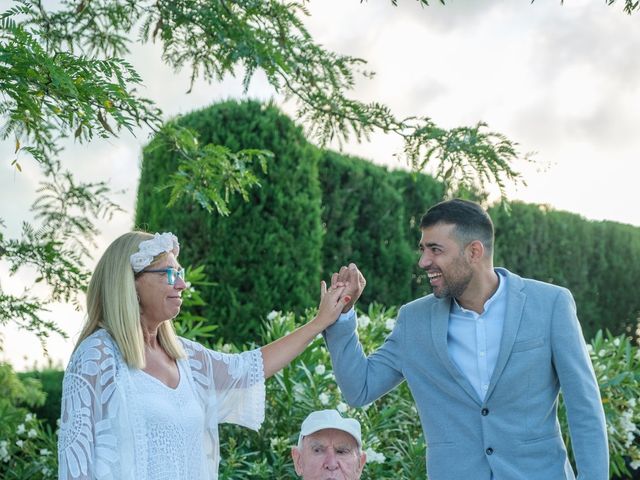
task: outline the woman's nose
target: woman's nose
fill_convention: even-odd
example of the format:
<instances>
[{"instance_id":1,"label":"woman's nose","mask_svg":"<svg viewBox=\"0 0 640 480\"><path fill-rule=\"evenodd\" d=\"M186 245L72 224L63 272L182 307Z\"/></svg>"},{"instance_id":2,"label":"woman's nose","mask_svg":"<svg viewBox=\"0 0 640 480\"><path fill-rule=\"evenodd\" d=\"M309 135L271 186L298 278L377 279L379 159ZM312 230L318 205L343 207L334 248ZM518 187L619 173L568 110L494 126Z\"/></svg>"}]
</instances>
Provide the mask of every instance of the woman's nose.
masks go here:
<instances>
[{"instance_id":1,"label":"woman's nose","mask_svg":"<svg viewBox=\"0 0 640 480\"><path fill-rule=\"evenodd\" d=\"M186 283L184 279L180 277L178 277L175 279L174 286L173 284L174 289L181 290L179 291L186 289L187 287Z\"/></svg>"}]
</instances>

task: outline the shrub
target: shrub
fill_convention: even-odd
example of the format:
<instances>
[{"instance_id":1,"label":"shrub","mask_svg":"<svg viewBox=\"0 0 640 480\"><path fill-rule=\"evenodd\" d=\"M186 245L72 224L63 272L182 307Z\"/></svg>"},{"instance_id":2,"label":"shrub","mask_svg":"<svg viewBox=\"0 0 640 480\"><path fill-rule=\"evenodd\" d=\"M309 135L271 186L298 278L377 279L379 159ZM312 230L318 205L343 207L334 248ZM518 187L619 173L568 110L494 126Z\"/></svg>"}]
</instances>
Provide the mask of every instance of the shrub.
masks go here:
<instances>
[{"instance_id":1,"label":"shrub","mask_svg":"<svg viewBox=\"0 0 640 480\"><path fill-rule=\"evenodd\" d=\"M30 409L36 416L46 422L52 430L57 428L57 422L60 417L61 413L62 381L64 374L63 370L52 368L48 368L43 370L35 370L27 372L18 373L18 377L23 380L31 378L40 382L43 391L46 395L46 400L40 405L35 405Z\"/></svg>"},{"instance_id":2,"label":"shrub","mask_svg":"<svg viewBox=\"0 0 640 480\"><path fill-rule=\"evenodd\" d=\"M0 477L4 480L36 480L56 478L57 468L57 455L56 438L51 427L43 425L34 414L28 411L26 407L32 408L44 404L45 397L37 380L30 378L21 381L8 364L0 364Z\"/></svg>"},{"instance_id":3,"label":"shrub","mask_svg":"<svg viewBox=\"0 0 640 480\"><path fill-rule=\"evenodd\" d=\"M302 420L314 409L336 408L344 415L358 419L362 426L363 447L369 456L362 480L405 479L423 478L425 470L425 445L413 400L405 384L365 408L354 409L344 403L332 372L329 355L322 339L318 337L292 364L266 382L267 408L265 422L258 434L236 426L220 425L221 453L220 479L234 479L297 478L290 455L291 446L296 445ZM361 338L366 348L373 348L372 344L388 334L395 316L395 309L386 309L376 304L371 304L367 315L361 315L359 321ZM295 329L301 321L306 321L313 316L310 311L301 319L290 313L272 312L265 324L262 337L263 343L267 343ZM219 344L218 348L232 351L236 348Z\"/></svg>"},{"instance_id":4,"label":"shrub","mask_svg":"<svg viewBox=\"0 0 640 480\"><path fill-rule=\"evenodd\" d=\"M362 479L407 479L424 478L426 448L413 399L404 383L368 407L355 409L346 405L335 382L328 353L321 338L317 338L293 363L266 382L267 408L265 421L259 433L231 425L220 425L221 451L220 479L296 478L289 452L296 443L300 425L310 410L336 408L344 414L359 419L363 428L363 443L369 459ZM615 336L598 332L588 347L599 384L607 422L612 477L626 479L634 467L636 476L640 470L640 349L625 336ZM0 365L0 479L54 478L42 472L55 472L56 447L54 436L50 428L42 426L35 416L17 404L34 408L45 400L37 380L28 377L21 382L7 365ZM359 312L358 333L366 352L374 351L393 327L396 310L371 303L366 313ZM220 351L233 352L239 349L215 334L200 316L183 314L176 323L178 333ZM303 317L274 311L264 320L260 344L265 344L284 335L312 317L313 311L308 311ZM559 415L563 433L571 456L571 446L565 411L560 397ZM190 288L183 294L186 309L202 302L196 290ZM188 271L187 278L195 285L206 285L200 268Z\"/></svg>"},{"instance_id":5,"label":"shrub","mask_svg":"<svg viewBox=\"0 0 640 480\"><path fill-rule=\"evenodd\" d=\"M611 473L618 478L627 478L631 470L636 470L636 474L640 473L640 408L640 350L625 335L615 336L609 334L605 335L599 331L588 347L600 388L607 424L611 462ZM565 409L561 407L559 411L565 442L570 443Z\"/></svg>"},{"instance_id":6,"label":"shrub","mask_svg":"<svg viewBox=\"0 0 640 480\"><path fill-rule=\"evenodd\" d=\"M372 301L384 304L400 304L411 300L411 287L412 271L415 264L415 244L410 247L405 238L405 208L403 198L392 177L386 169L376 166L365 160L324 150L319 170L322 193L322 224L325 231L322 248L322 260L323 278L328 278L343 265L353 262L371 278L375 279L364 292L360 303L367 305Z\"/></svg>"},{"instance_id":7,"label":"shrub","mask_svg":"<svg viewBox=\"0 0 640 480\"><path fill-rule=\"evenodd\" d=\"M173 231L181 239L181 261L203 266L207 276L216 286L200 291L207 305L199 308L197 313L216 325L223 337L241 342L256 340L261 318L274 308L300 312L315 303L320 279L320 258L322 246L322 232L320 222L320 192L317 168L318 150L306 141L300 128L274 106L251 101L227 101L186 115L175 121L197 132L201 144L221 144L236 152L246 147L270 150L274 155L268 166L268 174L256 172L262 187L251 189L248 203L238 196L230 198L229 205L231 212L228 218L208 213L198 206L182 200L168 210L169 191L157 189L163 178L174 173L177 163L175 158L152 142L144 151L137 201L135 225L151 231Z\"/></svg>"},{"instance_id":8,"label":"shrub","mask_svg":"<svg viewBox=\"0 0 640 480\"><path fill-rule=\"evenodd\" d=\"M496 227L495 265L505 266L517 274L567 287L574 295L585 338L593 338L599 329L608 329L615 334L630 333L640 312L640 297L632 286L640 283L640 228L613 222L602 222L588 221L576 214L558 211L539 205L511 202L508 215L502 208L496 207L489 210Z\"/></svg>"},{"instance_id":9,"label":"shrub","mask_svg":"<svg viewBox=\"0 0 640 480\"><path fill-rule=\"evenodd\" d=\"M208 304L198 312L216 325L225 338L239 342L256 341L260 318L273 309L300 312L315 304L318 279L346 262L355 261L370 281L361 303L365 306L372 301L395 306L426 293L425 273L417 267L416 245L419 237L418 222L428 208L442 199L443 185L427 175L388 170L362 159L316 148L307 142L301 130L274 106L251 101L241 102L227 101L183 116L177 122L198 132L202 144L221 144L233 151L248 148L270 149L275 155L265 175L256 171L262 186L251 191L247 204L240 198L230 199L231 215L225 218L206 212L197 205L183 201L167 210L169 192L156 190L164 178L175 172L177 161L154 140L144 151L136 211L136 225L153 231L172 230L183 240L182 258L193 264L202 264L216 286L201 292ZM606 328L616 334L630 332L640 312L640 297L630 286L640 283L640 228L611 222L593 222L571 213L551 210L547 206L510 202L510 215L500 205L489 210L496 226L496 263L521 275L564 286L573 291L586 338L592 338L598 329ZM463 196L479 199L478 192L461 192Z\"/></svg>"},{"instance_id":10,"label":"shrub","mask_svg":"<svg viewBox=\"0 0 640 480\"><path fill-rule=\"evenodd\" d=\"M344 403L333 375L329 356L322 339L318 338L288 367L266 382L267 408L265 422L258 434L236 426L220 425L221 455L220 479L233 479L296 478L289 452L291 447L296 444L301 423L308 413L317 409L334 408L360 421L363 429L363 443L369 458L362 479L407 479L424 478L426 447L414 402L405 383L365 408L351 408ZM603 335L600 331L588 347L600 387L605 411L608 432L612 475L627 478L629 467L640 468L640 431L637 426L640 421L640 350L625 336ZM358 319L358 332L365 351L370 352L378 347L393 327L396 310L392 308L387 309L377 304L371 304L366 314L360 313ZM272 312L265 321L262 337L263 345L284 335L312 317L310 310L302 319L290 313ZM564 437L571 457L571 446L564 407L560 400L559 415ZM238 351L235 347L218 340L214 348L230 351ZM376 461L378 454L384 455L384 460Z\"/></svg>"}]
</instances>

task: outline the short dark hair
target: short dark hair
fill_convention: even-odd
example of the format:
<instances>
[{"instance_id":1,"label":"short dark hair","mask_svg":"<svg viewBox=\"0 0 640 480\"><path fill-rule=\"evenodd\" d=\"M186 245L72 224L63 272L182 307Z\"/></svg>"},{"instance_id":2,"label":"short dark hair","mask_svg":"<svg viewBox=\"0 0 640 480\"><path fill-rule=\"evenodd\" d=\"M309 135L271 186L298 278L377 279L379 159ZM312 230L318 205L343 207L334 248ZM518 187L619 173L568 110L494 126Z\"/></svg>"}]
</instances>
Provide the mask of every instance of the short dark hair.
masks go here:
<instances>
[{"instance_id":1,"label":"short dark hair","mask_svg":"<svg viewBox=\"0 0 640 480\"><path fill-rule=\"evenodd\" d=\"M421 217L420 228L423 229L440 223L445 224L455 225L454 233L460 245L464 245L474 240L480 240L489 254L493 251L494 233L494 227L491 219L485 210L477 203L461 199L453 199L438 203L432 207Z\"/></svg>"}]
</instances>

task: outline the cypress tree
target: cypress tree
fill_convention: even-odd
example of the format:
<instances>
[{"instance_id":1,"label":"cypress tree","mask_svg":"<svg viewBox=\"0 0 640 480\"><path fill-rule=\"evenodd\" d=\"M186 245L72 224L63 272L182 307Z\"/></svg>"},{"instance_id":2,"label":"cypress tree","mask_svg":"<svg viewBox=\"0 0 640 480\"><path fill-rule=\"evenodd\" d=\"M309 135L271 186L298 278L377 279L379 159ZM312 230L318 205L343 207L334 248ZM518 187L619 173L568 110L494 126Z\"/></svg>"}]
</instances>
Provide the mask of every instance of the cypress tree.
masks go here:
<instances>
[{"instance_id":1,"label":"cypress tree","mask_svg":"<svg viewBox=\"0 0 640 480\"><path fill-rule=\"evenodd\" d=\"M198 206L181 201L169 210L166 206L169 192L155 189L161 178L174 172L177 161L152 143L144 150L136 213L136 225L154 232L171 230L179 236L182 249L180 259L184 265L204 265L207 277L215 285L200 290L206 304L198 313L218 326L217 334L228 340L242 342L256 340L260 322L271 310L300 311L318 304L322 233L320 222L320 193L317 168L318 151L305 140L300 128L272 105L264 105L254 101L227 101L186 115L178 120L180 124L197 131L200 142L224 145L233 151L249 148L267 149L275 154L266 174L258 173L262 187L252 189L248 203L236 195L229 203L231 214L227 217L208 213Z\"/></svg>"}]
</instances>

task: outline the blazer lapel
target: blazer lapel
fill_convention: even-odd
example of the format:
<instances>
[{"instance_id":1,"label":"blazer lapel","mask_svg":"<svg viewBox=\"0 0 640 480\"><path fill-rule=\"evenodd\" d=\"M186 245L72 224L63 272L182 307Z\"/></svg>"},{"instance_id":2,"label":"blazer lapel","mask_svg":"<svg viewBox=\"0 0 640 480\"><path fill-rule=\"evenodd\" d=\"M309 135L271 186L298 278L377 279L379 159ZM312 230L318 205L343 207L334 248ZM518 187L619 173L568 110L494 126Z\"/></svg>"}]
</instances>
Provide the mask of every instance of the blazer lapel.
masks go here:
<instances>
[{"instance_id":1,"label":"blazer lapel","mask_svg":"<svg viewBox=\"0 0 640 480\"><path fill-rule=\"evenodd\" d=\"M431 309L431 329L433 342L436 352L442 363L454 379L479 406L481 404L477 394L470 383L451 360L448 353L448 346L447 342L448 328L451 300L440 300L434 303Z\"/></svg>"},{"instance_id":2,"label":"blazer lapel","mask_svg":"<svg viewBox=\"0 0 640 480\"><path fill-rule=\"evenodd\" d=\"M505 367L512 350L519 328L523 313L526 296L522 291L523 285L522 279L518 276L507 272L507 302L505 314L504 324L498 357L496 363L485 399L489 398L497 383Z\"/></svg>"}]
</instances>

